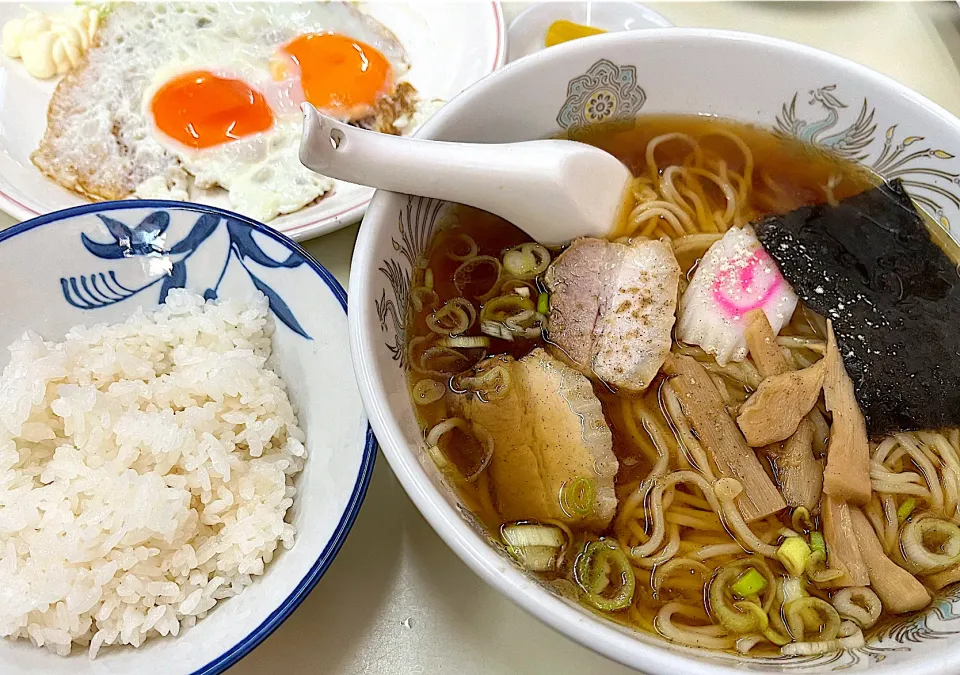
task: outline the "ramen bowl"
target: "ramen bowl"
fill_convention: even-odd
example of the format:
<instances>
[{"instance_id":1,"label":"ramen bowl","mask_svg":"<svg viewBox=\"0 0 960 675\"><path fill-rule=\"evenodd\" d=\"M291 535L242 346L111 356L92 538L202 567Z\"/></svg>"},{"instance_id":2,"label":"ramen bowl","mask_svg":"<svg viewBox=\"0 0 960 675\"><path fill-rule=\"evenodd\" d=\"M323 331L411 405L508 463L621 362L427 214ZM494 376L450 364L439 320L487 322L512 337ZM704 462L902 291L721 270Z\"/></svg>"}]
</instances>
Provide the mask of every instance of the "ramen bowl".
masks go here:
<instances>
[{"instance_id":1,"label":"ramen bowl","mask_svg":"<svg viewBox=\"0 0 960 675\"><path fill-rule=\"evenodd\" d=\"M513 142L574 133L593 124L611 124L649 114L699 114L745 122L837 152L887 179L900 178L916 204L956 237L960 222L960 120L896 82L842 58L793 43L748 34L696 29L666 29L598 36L552 48L516 62L473 86L445 107L421 132L420 137L461 142ZM612 659L654 675L682 672L716 675L750 671L817 673L843 669L915 675L960 673L960 591L940 595L922 615L911 616L869 635L865 647L817 657L750 657L686 648L610 622L567 600L517 566L445 484L426 451L406 383L407 358L404 319L414 266L421 260L434 232L443 225L449 205L426 198L379 192L367 212L356 247L350 289L350 338L362 395L381 447L405 489L441 537L478 575L529 612L568 637Z\"/></svg>"}]
</instances>

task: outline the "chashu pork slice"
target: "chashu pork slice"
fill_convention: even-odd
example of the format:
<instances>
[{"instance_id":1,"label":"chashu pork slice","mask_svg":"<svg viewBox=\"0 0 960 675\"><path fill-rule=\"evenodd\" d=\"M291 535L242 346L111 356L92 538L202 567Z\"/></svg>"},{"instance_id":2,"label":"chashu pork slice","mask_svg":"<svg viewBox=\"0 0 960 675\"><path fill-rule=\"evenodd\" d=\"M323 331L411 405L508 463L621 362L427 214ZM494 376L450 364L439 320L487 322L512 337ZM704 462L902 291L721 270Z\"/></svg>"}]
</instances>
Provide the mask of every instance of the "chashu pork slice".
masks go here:
<instances>
[{"instance_id":1,"label":"chashu pork slice","mask_svg":"<svg viewBox=\"0 0 960 675\"><path fill-rule=\"evenodd\" d=\"M585 374L620 390L637 393L647 388L663 364L670 350L672 329L675 319L680 269L669 243L655 240L640 240L629 243L618 243L585 237L576 241L554 261L545 276L551 307L547 327L550 340L571 364Z\"/></svg>"},{"instance_id":2,"label":"chashu pork slice","mask_svg":"<svg viewBox=\"0 0 960 675\"><path fill-rule=\"evenodd\" d=\"M520 360L509 357L495 357L508 373L509 383L503 396L490 401L471 393L455 395L452 403L459 415L486 429L492 435L494 448L488 469L500 516L506 521L557 519L568 524L600 530L607 526L615 514L617 502L613 484L619 466L612 448L612 435L590 381L580 373L538 348ZM582 479L589 481L594 497L590 505L585 497L574 506L589 507L585 513L560 500L565 488L569 494L579 485L588 485Z\"/></svg>"}]
</instances>

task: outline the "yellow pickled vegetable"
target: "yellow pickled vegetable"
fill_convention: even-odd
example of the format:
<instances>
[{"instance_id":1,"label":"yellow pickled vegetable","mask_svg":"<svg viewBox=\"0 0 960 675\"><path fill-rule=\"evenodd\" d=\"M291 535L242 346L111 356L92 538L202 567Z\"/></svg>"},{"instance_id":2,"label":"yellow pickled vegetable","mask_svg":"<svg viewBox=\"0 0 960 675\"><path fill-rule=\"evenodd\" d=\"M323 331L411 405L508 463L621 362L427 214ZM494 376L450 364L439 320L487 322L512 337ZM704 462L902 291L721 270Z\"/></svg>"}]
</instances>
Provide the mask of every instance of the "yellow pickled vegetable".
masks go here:
<instances>
[{"instance_id":1,"label":"yellow pickled vegetable","mask_svg":"<svg viewBox=\"0 0 960 675\"><path fill-rule=\"evenodd\" d=\"M545 46L550 47L573 40L594 35L605 33L607 31L593 27L575 23L568 20L557 20L551 24L547 31L545 39Z\"/></svg>"}]
</instances>

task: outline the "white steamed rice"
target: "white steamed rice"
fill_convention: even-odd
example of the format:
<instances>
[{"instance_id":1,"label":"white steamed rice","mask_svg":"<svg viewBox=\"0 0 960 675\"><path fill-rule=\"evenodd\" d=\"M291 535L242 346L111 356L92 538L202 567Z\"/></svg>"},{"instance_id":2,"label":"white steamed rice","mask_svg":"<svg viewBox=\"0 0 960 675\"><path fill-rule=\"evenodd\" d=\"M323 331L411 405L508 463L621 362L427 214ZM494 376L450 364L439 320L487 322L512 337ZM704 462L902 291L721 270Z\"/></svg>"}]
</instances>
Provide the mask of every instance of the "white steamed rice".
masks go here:
<instances>
[{"instance_id":1,"label":"white steamed rice","mask_svg":"<svg viewBox=\"0 0 960 675\"><path fill-rule=\"evenodd\" d=\"M292 547L296 530L283 520L296 492L291 479L304 466L304 439L282 381L269 366L272 325L265 296L248 303L232 300L206 303L193 292L173 290L165 305L152 314L138 313L123 324L73 328L62 343L45 342L32 331L9 347L11 359L0 377L0 635L25 638L65 656L73 644L88 645L91 658L106 644L140 645L149 637L177 634L207 614L219 600L239 593L264 571L279 546Z\"/></svg>"}]
</instances>

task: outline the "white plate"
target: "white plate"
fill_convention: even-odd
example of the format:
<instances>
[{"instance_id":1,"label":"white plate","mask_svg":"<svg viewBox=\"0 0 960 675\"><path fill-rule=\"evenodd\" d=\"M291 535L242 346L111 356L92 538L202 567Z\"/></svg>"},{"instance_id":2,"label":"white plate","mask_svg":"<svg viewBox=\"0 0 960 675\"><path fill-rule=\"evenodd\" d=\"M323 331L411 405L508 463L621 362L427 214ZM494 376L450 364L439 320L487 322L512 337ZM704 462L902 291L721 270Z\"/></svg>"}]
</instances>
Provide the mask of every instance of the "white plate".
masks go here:
<instances>
[{"instance_id":1,"label":"white plate","mask_svg":"<svg viewBox=\"0 0 960 675\"><path fill-rule=\"evenodd\" d=\"M653 28L673 27L672 23L654 10L636 2L545 2L536 4L523 12L512 21L509 28L509 62L544 49L544 42L547 30L554 21L563 19L613 32Z\"/></svg>"},{"instance_id":2,"label":"white plate","mask_svg":"<svg viewBox=\"0 0 960 675\"><path fill-rule=\"evenodd\" d=\"M474 82L502 65L506 55L506 34L499 2L439 3L362 3L361 9L377 19L392 31L407 50L412 66L407 78L425 98L449 99ZM52 81L38 81L28 75L19 61L0 55L0 208L20 220L90 202L44 176L30 161L30 154L37 146L45 130L47 105L56 83ZM303 240L336 230L361 218L373 193L371 188L338 182L333 194L297 212L276 218L268 224L297 240ZM18 3L0 2L0 24L25 12ZM223 193L197 201L223 208L230 208ZM51 10L73 3L42 3L44 9Z\"/></svg>"}]
</instances>

